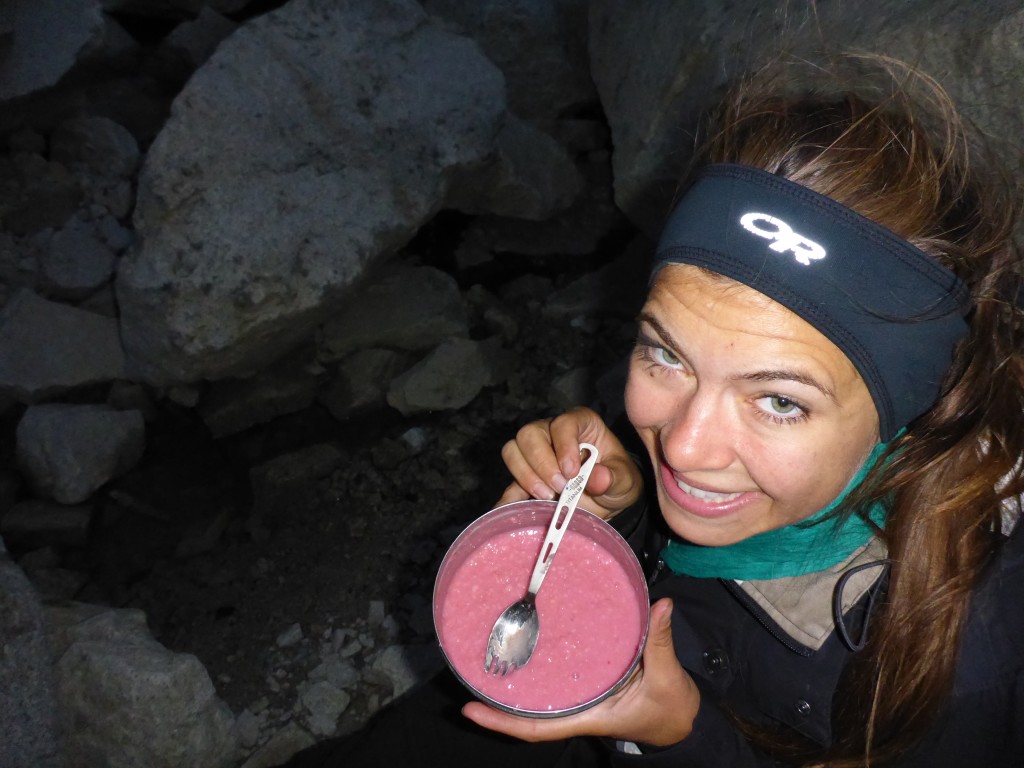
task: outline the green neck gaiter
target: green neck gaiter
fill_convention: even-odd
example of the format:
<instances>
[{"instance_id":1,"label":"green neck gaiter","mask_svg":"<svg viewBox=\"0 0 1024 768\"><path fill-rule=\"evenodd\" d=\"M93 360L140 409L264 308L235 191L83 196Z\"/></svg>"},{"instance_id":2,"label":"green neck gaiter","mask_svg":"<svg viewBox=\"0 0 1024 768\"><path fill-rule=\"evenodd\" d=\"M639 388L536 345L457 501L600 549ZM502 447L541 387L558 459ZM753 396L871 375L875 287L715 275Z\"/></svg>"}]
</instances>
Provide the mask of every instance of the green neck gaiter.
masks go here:
<instances>
[{"instance_id":1,"label":"green neck gaiter","mask_svg":"<svg viewBox=\"0 0 1024 768\"><path fill-rule=\"evenodd\" d=\"M797 523L753 536L730 545L716 547L695 545L681 540L672 540L661 552L662 559L673 572L701 578L722 578L740 580L762 580L796 576L824 570L842 562L872 538L873 528L858 515L822 520L840 506L852 490L860 484L890 443L879 443L872 451L862 467L840 495L826 507L808 518ZM870 507L868 517L879 527L884 526L887 510L884 504L877 502Z\"/></svg>"}]
</instances>

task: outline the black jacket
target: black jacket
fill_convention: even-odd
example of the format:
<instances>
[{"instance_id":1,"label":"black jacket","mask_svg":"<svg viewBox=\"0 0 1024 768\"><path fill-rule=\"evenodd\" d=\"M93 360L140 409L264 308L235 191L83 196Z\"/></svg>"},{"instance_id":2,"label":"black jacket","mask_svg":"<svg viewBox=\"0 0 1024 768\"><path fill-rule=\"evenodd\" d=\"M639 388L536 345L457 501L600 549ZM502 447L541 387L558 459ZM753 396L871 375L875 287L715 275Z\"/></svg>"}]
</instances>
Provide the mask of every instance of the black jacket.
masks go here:
<instances>
[{"instance_id":1,"label":"black jacket","mask_svg":"<svg viewBox=\"0 0 1024 768\"><path fill-rule=\"evenodd\" d=\"M652 569L651 601L670 595L674 599L673 635L678 657L701 689L701 706L690 738L667 749L642 749L645 754L633 755L618 751L613 760L614 764L709 768L783 765L752 746L725 714L726 709L747 721L766 726L792 728L822 746L831 743L833 697L841 672L852 657L864 623L872 596L885 591L884 568L876 568L867 588L841 613L846 638L832 626L813 644L749 584L668 574L651 555L650 537L630 521L623 521L633 531L631 542L642 536L649 541L643 553ZM1001 544L972 600L968 623L962 639L954 690L942 714L921 745L893 764L902 768L995 768L1024 765L1024 534L1021 525ZM834 574L813 575L820 597L821 588L834 589L843 567ZM807 577L797 577L792 586L768 591L785 602L793 588L804 588Z\"/></svg>"}]
</instances>

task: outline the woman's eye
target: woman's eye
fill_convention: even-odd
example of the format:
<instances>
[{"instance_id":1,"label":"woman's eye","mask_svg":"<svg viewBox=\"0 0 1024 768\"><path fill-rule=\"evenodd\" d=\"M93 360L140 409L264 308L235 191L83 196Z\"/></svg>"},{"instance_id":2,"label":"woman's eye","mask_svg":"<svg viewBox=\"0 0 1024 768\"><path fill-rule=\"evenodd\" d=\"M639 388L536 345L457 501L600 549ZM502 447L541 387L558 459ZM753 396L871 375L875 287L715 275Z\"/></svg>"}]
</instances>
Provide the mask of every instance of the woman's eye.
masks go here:
<instances>
[{"instance_id":1,"label":"woman's eye","mask_svg":"<svg viewBox=\"0 0 1024 768\"><path fill-rule=\"evenodd\" d=\"M807 417L807 411L795 401L780 395L767 395L759 398L756 402L768 418L780 423L801 420Z\"/></svg>"},{"instance_id":2,"label":"woman's eye","mask_svg":"<svg viewBox=\"0 0 1024 768\"><path fill-rule=\"evenodd\" d=\"M669 367L676 367L681 365L681 360L669 350L663 347L656 347L652 349L652 355L655 361Z\"/></svg>"}]
</instances>

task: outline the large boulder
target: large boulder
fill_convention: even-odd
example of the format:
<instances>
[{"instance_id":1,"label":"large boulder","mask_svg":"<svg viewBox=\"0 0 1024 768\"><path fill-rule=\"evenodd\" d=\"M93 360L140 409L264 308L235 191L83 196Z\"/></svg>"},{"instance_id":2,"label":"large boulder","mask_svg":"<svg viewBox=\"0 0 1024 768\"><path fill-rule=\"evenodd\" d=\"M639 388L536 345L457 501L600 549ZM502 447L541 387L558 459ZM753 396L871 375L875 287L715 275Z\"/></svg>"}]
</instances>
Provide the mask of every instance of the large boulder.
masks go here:
<instances>
[{"instance_id":1,"label":"large boulder","mask_svg":"<svg viewBox=\"0 0 1024 768\"><path fill-rule=\"evenodd\" d=\"M0 764L8 768L56 768L61 765L52 667L46 645L46 630L43 612L39 597L21 569L10 559L0 539L0 734Z\"/></svg>"},{"instance_id":2,"label":"large boulder","mask_svg":"<svg viewBox=\"0 0 1024 768\"><path fill-rule=\"evenodd\" d=\"M26 476L36 495L53 499L63 504L76 504L85 500L102 485L134 467L143 454L145 442L144 416L138 411L119 411L104 405L80 404L45 404L28 407L19 422L16 431L16 454L19 467Z\"/></svg>"},{"instance_id":3,"label":"large boulder","mask_svg":"<svg viewBox=\"0 0 1024 768\"><path fill-rule=\"evenodd\" d=\"M386 0L379 2L296 0L239 28L193 76L173 104L171 117L149 150L140 178L135 221L142 245L122 261L117 287L125 346L137 374L156 383L249 374L308 334L315 324L344 301L345 291L367 263L404 245L425 221L443 207L448 180L483 163L493 151L504 113L504 80L472 41L441 29L414 0Z\"/></svg>"},{"instance_id":4,"label":"large boulder","mask_svg":"<svg viewBox=\"0 0 1024 768\"><path fill-rule=\"evenodd\" d=\"M96 314L56 302L48 301L27 290L17 292L0 314L0 392L24 403L31 403L62 395L91 385L113 381L124 376L124 359L116 321Z\"/></svg>"},{"instance_id":5,"label":"large boulder","mask_svg":"<svg viewBox=\"0 0 1024 768\"><path fill-rule=\"evenodd\" d=\"M898 3L785 4L785 13L754 0L715 4L664 3L659 0L636 0L627 6L613 0L594 0L590 7L590 66L610 125L614 146L615 199L619 207L651 237L658 233L693 147L693 137L699 114L741 73L771 62L808 60L813 66L790 70L804 73L794 85L836 88L825 78L813 76L816 62L828 65L827 57L854 50L876 52L908 62L940 80L966 115L997 140L1014 142L1024 126L1024 108L1016 94L1024 57L1019 41L1024 22L1024 9L1014 0L995 0L978 7L953 0L908 0Z\"/></svg>"},{"instance_id":6,"label":"large boulder","mask_svg":"<svg viewBox=\"0 0 1024 768\"><path fill-rule=\"evenodd\" d=\"M74 758L67 763L82 768L178 768L185 765L224 768L237 764L238 748L232 712L218 696L205 668L194 655L169 651L150 635L143 612L131 609L108 609L76 603L47 610L51 628L50 647L56 659L54 666L66 753Z\"/></svg>"}]
</instances>

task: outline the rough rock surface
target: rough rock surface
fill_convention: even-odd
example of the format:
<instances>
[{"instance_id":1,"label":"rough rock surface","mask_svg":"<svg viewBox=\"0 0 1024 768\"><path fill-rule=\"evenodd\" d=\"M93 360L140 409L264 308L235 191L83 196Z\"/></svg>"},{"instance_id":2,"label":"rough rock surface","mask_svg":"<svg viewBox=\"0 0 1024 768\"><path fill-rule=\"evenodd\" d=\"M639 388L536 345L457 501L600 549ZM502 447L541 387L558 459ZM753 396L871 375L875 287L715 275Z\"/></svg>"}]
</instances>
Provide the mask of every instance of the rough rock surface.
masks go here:
<instances>
[{"instance_id":1,"label":"rough rock surface","mask_svg":"<svg viewBox=\"0 0 1024 768\"><path fill-rule=\"evenodd\" d=\"M504 108L503 77L471 41L441 30L413 0L331 3L297 0L238 29L188 83L175 102L172 115L148 153L140 179L135 221L143 245L123 264L117 281L123 338L136 372L152 380L190 381L252 372L262 360L286 350L325 317L370 259L398 250L444 204L447 179L461 168L481 162L492 150Z\"/></svg>"},{"instance_id":2,"label":"rough rock surface","mask_svg":"<svg viewBox=\"0 0 1024 768\"><path fill-rule=\"evenodd\" d=\"M700 112L742 72L771 62L808 60L822 63L850 50L898 57L940 80L967 115L998 142L1015 142L1024 124L1020 101L1012 94L1024 54L1020 46L1011 42L1024 23L1024 12L1016 0L996 0L971 8L953 0L911 0L899 3L835 4L765 3L752 0L697 5L646 0L631 1L628 14L616 0L597 0L590 4L590 66L611 129L614 146L615 199L618 206L652 238L658 232L678 180L694 149L694 127ZM834 91L837 84L814 74L814 67L790 69L793 87L814 86ZM1020 153L1013 147L1008 154L1019 173Z\"/></svg>"}]
</instances>

